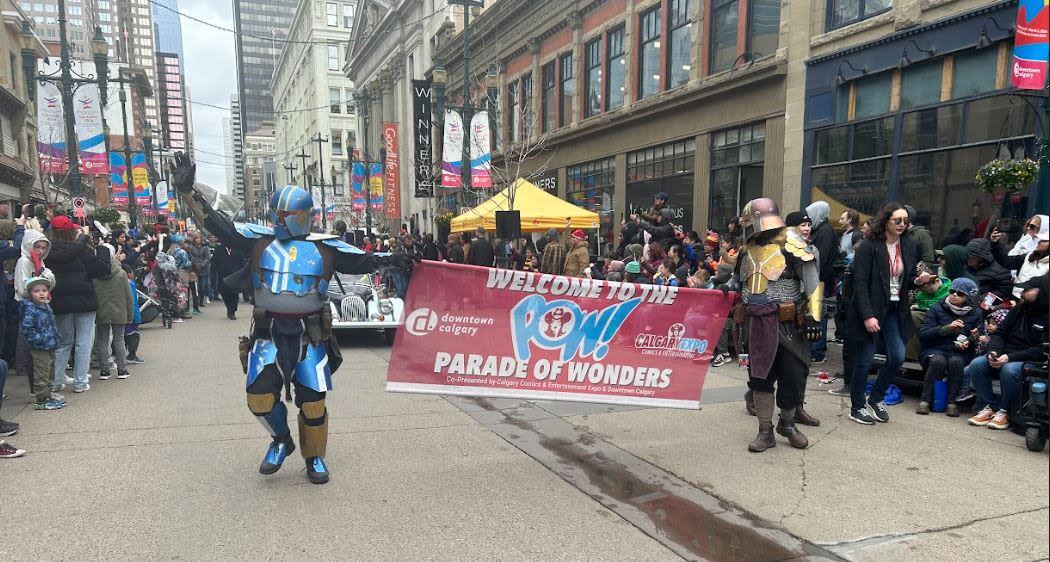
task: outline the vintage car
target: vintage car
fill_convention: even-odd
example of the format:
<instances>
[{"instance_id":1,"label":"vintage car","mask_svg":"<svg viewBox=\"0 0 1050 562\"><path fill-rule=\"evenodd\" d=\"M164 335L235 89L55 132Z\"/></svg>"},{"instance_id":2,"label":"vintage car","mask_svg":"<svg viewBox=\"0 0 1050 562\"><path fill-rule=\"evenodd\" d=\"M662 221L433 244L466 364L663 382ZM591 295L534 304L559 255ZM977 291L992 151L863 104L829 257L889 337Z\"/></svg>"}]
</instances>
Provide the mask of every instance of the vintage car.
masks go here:
<instances>
[{"instance_id":1,"label":"vintage car","mask_svg":"<svg viewBox=\"0 0 1050 562\"><path fill-rule=\"evenodd\" d=\"M387 342L391 343L402 316L404 305L403 300L395 296L382 281L382 274L378 272L371 274L335 274L330 282L327 294L332 313L334 330L381 330Z\"/></svg>"}]
</instances>

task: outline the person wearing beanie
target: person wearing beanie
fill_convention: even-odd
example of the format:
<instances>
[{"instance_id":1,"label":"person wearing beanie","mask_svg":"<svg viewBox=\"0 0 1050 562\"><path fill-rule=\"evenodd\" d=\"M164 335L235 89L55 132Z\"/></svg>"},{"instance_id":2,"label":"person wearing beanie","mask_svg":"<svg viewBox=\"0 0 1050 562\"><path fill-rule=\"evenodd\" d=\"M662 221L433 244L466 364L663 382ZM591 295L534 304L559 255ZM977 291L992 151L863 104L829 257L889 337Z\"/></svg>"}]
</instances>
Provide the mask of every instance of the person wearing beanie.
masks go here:
<instances>
[{"instance_id":1,"label":"person wearing beanie","mask_svg":"<svg viewBox=\"0 0 1050 562\"><path fill-rule=\"evenodd\" d=\"M787 227L792 228L796 228L802 235L803 239L809 242L812 228L812 221L805 211L801 210L788 213L784 220Z\"/></svg>"},{"instance_id":2,"label":"person wearing beanie","mask_svg":"<svg viewBox=\"0 0 1050 562\"><path fill-rule=\"evenodd\" d=\"M55 352L59 344L59 335L56 325L55 316L50 307L52 281L45 277L31 277L26 280L24 289L28 296L24 302L20 331L31 351L34 377L33 390L36 399L35 410L56 410L64 407L67 403L61 396L52 393L55 374Z\"/></svg>"},{"instance_id":3,"label":"person wearing beanie","mask_svg":"<svg viewBox=\"0 0 1050 562\"><path fill-rule=\"evenodd\" d=\"M636 261L631 261L625 264L625 270L624 281L629 282L643 284L651 284L652 280L648 275L644 274L640 262Z\"/></svg>"},{"instance_id":4,"label":"person wearing beanie","mask_svg":"<svg viewBox=\"0 0 1050 562\"><path fill-rule=\"evenodd\" d=\"M582 230L578 229L572 232L569 249L565 259L563 270L563 275L570 277L584 277L584 271L589 267L589 254L586 236Z\"/></svg>"},{"instance_id":5,"label":"person wearing beanie","mask_svg":"<svg viewBox=\"0 0 1050 562\"><path fill-rule=\"evenodd\" d=\"M916 413L922 415L929 415L935 383L947 375L949 403L945 414L956 418L959 414L956 400L960 395L959 390L965 368L972 358L975 346L969 335L980 326L983 316L982 310L977 306L979 295L977 284L971 279L962 277L950 282L948 295L944 300L933 305L922 320L918 330L920 343L919 362L925 369L923 390Z\"/></svg>"}]
</instances>

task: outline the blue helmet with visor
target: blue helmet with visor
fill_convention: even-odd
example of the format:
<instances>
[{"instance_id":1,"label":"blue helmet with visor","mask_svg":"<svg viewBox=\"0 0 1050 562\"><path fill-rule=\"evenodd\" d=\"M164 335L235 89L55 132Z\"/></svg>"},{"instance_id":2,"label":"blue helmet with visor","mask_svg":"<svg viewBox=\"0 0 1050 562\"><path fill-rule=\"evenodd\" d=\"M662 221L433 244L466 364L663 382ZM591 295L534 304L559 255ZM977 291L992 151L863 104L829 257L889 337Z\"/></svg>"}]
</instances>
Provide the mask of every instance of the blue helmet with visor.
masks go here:
<instances>
[{"instance_id":1,"label":"blue helmet with visor","mask_svg":"<svg viewBox=\"0 0 1050 562\"><path fill-rule=\"evenodd\" d=\"M276 238L283 239L309 235L315 212L312 198L308 191L298 186L289 185L273 193L270 204L270 216Z\"/></svg>"}]
</instances>

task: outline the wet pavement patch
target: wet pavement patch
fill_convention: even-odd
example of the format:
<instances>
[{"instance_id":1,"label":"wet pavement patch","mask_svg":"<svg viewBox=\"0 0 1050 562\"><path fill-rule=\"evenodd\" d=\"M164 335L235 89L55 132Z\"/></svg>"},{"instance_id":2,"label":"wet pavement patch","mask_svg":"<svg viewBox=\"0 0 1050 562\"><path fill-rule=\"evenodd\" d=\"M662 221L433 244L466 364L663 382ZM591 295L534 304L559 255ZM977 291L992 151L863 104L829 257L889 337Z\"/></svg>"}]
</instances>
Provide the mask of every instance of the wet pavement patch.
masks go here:
<instances>
[{"instance_id":1,"label":"wet pavement patch","mask_svg":"<svg viewBox=\"0 0 1050 562\"><path fill-rule=\"evenodd\" d=\"M694 560L729 561L818 560L841 560L838 556L795 537L783 529L751 515L737 506L724 501L546 411L537 403L521 402L510 408L496 408L488 399L478 398L446 397L450 402L569 483L685 559Z\"/></svg>"}]
</instances>

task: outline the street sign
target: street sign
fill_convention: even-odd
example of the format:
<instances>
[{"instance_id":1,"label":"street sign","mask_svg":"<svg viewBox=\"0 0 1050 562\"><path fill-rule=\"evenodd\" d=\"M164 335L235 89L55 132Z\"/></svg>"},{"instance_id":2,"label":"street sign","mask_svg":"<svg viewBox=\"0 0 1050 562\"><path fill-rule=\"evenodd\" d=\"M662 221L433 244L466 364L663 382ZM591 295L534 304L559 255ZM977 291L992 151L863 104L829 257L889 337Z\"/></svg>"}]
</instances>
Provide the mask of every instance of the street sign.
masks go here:
<instances>
[{"instance_id":1,"label":"street sign","mask_svg":"<svg viewBox=\"0 0 1050 562\"><path fill-rule=\"evenodd\" d=\"M74 211L76 218L80 219L84 219L86 215L85 210L85 200L81 197L75 197L73 200Z\"/></svg>"}]
</instances>

